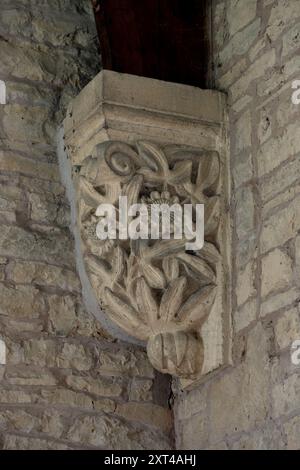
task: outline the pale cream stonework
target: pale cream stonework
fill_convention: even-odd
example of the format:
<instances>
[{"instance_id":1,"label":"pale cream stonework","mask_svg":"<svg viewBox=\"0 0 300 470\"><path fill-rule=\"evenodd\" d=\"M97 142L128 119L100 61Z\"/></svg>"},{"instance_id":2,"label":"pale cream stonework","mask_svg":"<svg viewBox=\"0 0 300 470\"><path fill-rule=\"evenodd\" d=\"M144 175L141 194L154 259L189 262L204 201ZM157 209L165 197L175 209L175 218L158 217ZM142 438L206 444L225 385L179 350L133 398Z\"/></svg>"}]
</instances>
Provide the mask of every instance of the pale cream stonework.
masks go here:
<instances>
[{"instance_id":1,"label":"pale cream stonework","mask_svg":"<svg viewBox=\"0 0 300 470\"><path fill-rule=\"evenodd\" d=\"M223 94L216 92L103 70L69 106L64 124L66 152L72 163L77 213L76 225L81 237L81 253L86 270L98 301L112 321L128 334L146 342L149 360L158 370L187 379L195 379L228 363L230 334L229 314L230 282L229 256L230 236L227 205L229 198L226 103ZM157 241L151 246L144 242L137 242L134 250L129 242L102 242L90 236L91 230L95 229L95 211L101 203L113 203L117 208L119 195L128 196L128 205L143 201L152 202L163 200L196 204L205 203L205 246L192 255L185 252L186 237L181 240ZM161 291L161 302L157 300L155 291ZM192 167L196 168L196 180L192 176Z\"/></svg>"}]
</instances>

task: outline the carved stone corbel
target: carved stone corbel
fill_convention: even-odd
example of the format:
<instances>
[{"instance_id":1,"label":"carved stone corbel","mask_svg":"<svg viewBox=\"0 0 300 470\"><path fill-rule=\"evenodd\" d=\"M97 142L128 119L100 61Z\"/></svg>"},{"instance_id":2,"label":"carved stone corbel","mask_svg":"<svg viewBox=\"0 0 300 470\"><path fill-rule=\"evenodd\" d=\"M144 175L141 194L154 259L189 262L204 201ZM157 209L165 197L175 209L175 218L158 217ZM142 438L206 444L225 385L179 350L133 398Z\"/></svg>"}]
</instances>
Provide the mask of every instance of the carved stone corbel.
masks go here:
<instances>
[{"instance_id":1,"label":"carved stone corbel","mask_svg":"<svg viewBox=\"0 0 300 470\"><path fill-rule=\"evenodd\" d=\"M196 88L102 71L80 94L71 104L64 124L66 149L72 163L77 215L76 227L80 240L80 250L86 273L98 302L111 320L130 336L145 342L150 362L157 370L185 379L194 380L228 362L228 344L230 336L229 311L229 257L228 171L225 106L221 93L200 90ZM128 205L141 202L149 206L153 204L205 204L205 242L202 249L191 252L185 251L186 239L154 240L100 240L96 235L96 227L99 220L95 213L100 204L111 203L118 212L119 196L128 196Z\"/></svg>"}]
</instances>

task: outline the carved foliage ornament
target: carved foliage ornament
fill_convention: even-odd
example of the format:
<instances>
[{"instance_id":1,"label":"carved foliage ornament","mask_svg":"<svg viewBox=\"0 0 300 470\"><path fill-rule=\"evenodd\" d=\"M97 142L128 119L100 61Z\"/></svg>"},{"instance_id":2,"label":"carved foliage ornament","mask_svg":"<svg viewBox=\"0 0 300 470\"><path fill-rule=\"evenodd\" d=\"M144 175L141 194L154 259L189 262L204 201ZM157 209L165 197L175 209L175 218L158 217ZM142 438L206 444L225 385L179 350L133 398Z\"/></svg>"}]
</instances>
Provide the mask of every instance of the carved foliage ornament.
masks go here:
<instances>
[{"instance_id":1,"label":"carved foliage ornament","mask_svg":"<svg viewBox=\"0 0 300 470\"><path fill-rule=\"evenodd\" d=\"M200 334L201 328L212 308L216 293L216 267L220 257L218 246L218 230L220 214L219 196L220 162L217 152L201 152L178 146L160 147L152 143L142 141L133 146L120 142L106 142L96 146L92 155L84 160L75 175L78 198L78 220L82 242L83 256L87 273L100 304L115 323L129 335L147 342L147 352L152 365L160 371L185 378L193 378L201 372L204 357L203 342ZM153 203L157 202L188 204L205 204L205 245L200 251L185 252L186 239L154 240L99 240L96 235L97 218L95 214L98 206L104 203L112 203L118 212L119 195L128 196L128 205L140 202Z\"/></svg>"}]
</instances>

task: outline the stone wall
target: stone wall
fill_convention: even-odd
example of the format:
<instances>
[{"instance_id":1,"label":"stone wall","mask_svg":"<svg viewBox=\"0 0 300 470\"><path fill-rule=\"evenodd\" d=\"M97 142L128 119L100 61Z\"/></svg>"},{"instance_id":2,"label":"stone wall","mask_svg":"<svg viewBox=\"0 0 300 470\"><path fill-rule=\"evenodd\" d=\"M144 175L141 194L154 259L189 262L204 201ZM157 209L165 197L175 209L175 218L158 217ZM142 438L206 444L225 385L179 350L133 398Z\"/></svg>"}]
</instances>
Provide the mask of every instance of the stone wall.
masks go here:
<instances>
[{"instance_id":1,"label":"stone wall","mask_svg":"<svg viewBox=\"0 0 300 470\"><path fill-rule=\"evenodd\" d=\"M107 448L111 449L170 448L171 417L167 402L170 391L168 381L155 374L142 349L114 341L84 309L80 292L81 288L75 269L74 245L69 228L69 213L58 169L55 140L56 131L64 116L66 105L100 69L99 55L96 46L96 33L89 0L1 0L0 37L0 79L6 83L7 102L1 106L0 138L0 339L5 342L7 352L6 366L0 366L0 449L19 449Z\"/></svg>"},{"instance_id":2,"label":"stone wall","mask_svg":"<svg viewBox=\"0 0 300 470\"><path fill-rule=\"evenodd\" d=\"M300 78L300 0L216 0L213 9L216 88L228 92L229 98L233 194L231 207L234 225L233 244L234 257L233 324L233 365L205 381L201 387L190 392L177 392L175 413L178 448L191 449L245 449L300 448L300 366L292 365L290 348L293 341L300 338L299 300L300 296L300 134L299 129L300 107L292 104L292 81Z\"/></svg>"}]
</instances>

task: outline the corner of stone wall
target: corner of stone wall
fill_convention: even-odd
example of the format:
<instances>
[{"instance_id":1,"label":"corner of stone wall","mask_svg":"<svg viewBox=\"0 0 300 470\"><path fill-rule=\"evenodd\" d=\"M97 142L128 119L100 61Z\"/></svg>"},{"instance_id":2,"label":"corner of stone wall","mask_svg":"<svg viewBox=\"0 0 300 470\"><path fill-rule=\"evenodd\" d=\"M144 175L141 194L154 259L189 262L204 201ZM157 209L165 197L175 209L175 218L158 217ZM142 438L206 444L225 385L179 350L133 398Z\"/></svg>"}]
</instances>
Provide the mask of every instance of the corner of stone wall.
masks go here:
<instances>
[{"instance_id":1,"label":"corner of stone wall","mask_svg":"<svg viewBox=\"0 0 300 470\"><path fill-rule=\"evenodd\" d=\"M172 447L172 417L168 405L169 386L166 380L155 374L142 348L113 340L93 317L88 314L82 302L81 288L75 267L74 242L69 231L70 213L58 169L55 140L58 125L62 122L67 104L100 69L95 27L89 2L82 0L62 1L1 0L0 43L1 80L6 84L6 104L1 104L0 139L0 299L0 446L4 449L77 449L88 448L125 449L168 449Z\"/></svg>"},{"instance_id":2,"label":"corner of stone wall","mask_svg":"<svg viewBox=\"0 0 300 470\"><path fill-rule=\"evenodd\" d=\"M292 81L300 78L300 10L298 0L215 0L213 11L216 88L228 93L230 113L231 159L233 191L231 210L234 227L233 260L234 277L233 282L232 316L234 329L233 346L233 366L210 378L197 389L190 392L178 392L175 402L175 423L178 449L299 449L300 413L299 385L300 381L300 368L291 362L291 348L293 341L300 339L300 322L299 318L300 282L299 272L300 258L300 147L299 128L300 106L292 103Z\"/></svg>"}]
</instances>

